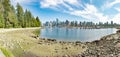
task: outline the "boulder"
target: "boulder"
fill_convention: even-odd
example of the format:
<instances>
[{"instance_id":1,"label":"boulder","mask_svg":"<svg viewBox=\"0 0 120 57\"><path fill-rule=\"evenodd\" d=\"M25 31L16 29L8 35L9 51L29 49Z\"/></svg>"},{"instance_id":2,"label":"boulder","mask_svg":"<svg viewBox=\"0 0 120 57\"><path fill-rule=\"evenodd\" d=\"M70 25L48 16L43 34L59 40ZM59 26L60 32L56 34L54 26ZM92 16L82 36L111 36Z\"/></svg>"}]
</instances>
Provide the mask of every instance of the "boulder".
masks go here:
<instances>
[{"instance_id":1,"label":"boulder","mask_svg":"<svg viewBox=\"0 0 120 57\"><path fill-rule=\"evenodd\" d=\"M46 39L49 41L55 42L57 40L55 39Z\"/></svg>"},{"instance_id":2,"label":"boulder","mask_svg":"<svg viewBox=\"0 0 120 57\"><path fill-rule=\"evenodd\" d=\"M118 43L114 46L117 48L120 48L120 43Z\"/></svg>"},{"instance_id":3,"label":"boulder","mask_svg":"<svg viewBox=\"0 0 120 57\"><path fill-rule=\"evenodd\" d=\"M120 30L117 30L116 33L120 33Z\"/></svg>"},{"instance_id":4,"label":"boulder","mask_svg":"<svg viewBox=\"0 0 120 57\"><path fill-rule=\"evenodd\" d=\"M80 45L82 43L80 41L76 41L75 43L76 45Z\"/></svg>"}]
</instances>

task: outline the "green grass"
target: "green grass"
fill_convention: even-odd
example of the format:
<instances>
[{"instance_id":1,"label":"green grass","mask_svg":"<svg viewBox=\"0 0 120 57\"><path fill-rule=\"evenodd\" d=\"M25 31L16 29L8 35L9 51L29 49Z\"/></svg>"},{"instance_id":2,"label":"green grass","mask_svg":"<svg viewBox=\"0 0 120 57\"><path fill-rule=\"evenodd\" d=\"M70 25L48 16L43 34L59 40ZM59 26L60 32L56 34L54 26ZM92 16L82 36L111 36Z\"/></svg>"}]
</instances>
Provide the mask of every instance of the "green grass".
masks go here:
<instances>
[{"instance_id":1,"label":"green grass","mask_svg":"<svg viewBox=\"0 0 120 57\"><path fill-rule=\"evenodd\" d=\"M37 35L35 36L40 36L40 29L37 29L33 31L33 34Z\"/></svg>"},{"instance_id":2,"label":"green grass","mask_svg":"<svg viewBox=\"0 0 120 57\"><path fill-rule=\"evenodd\" d=\"M14 57L14 55L8 50L2 47L0 47L1 50L6 57Z\"/></svg>"}]
</instances>

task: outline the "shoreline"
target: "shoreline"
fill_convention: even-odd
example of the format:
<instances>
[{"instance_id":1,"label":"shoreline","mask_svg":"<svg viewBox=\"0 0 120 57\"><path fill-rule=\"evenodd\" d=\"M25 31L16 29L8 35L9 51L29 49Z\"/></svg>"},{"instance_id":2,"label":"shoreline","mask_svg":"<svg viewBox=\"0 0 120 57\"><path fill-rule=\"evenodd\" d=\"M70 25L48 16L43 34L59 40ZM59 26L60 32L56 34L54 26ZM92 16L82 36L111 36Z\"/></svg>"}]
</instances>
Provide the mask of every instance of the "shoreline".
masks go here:
<instances>
[{"instance_id":1,"label":"shoreline","mask_svg":"<svg viewBox=\"0 0 120 57\"><path fill-rule=\"evenodd\" d=\"M79 56L89 57L87 56L92 57L120 57L120 52L119 54L120 50L120 31L119 29L116 33L108 35L105 36L100 38L100 40L95 40L91 42L87 42L84 44L88 46L88 49L83 53L81 53L83 54Z\"/></svg>"},{"instance_id":2,"label":"shoreline","mask_svg":"<svg viewBox=\"0 0 120 57\"><path fill-rule=\"evenodd\" d=\"M87 48L84 44L79 42L75 43L71 42L66 42L62 41L58 42L57 40L47 39L36 38L32 37L37 35L33 34L33 31L35 31L35 29L41 29L39 28L26 29L22 28L24 29L11 29L13 30L9 29L8 30L6 29L3 30L7 30L3 32L5 33L0 33L0 45L7 49L11 51L15 57L19 56L22 57L35 57L35 56L39 57L43 56L42 57L50 56L48 57L54 57L61 56L59 57L66 56L74 56L78 54L80 54L87 49ZM0 30L1 32L3 31L1 30Z\"/></svg>"},{"instance_id":3,"label":"shoreline","mask_svg":"<svg viewBox=\"0 0 120 57\"><path fill-rule=\"evenodd\" d=\"M119 42L120 44L119 36L120 38L120 33L111 34L100 38L100 40L95 40L91 42L87 42L75 41L74 42L68 41L59 41L55 39L39 38L38 38L31 37L36 35L32 33L35 29L41 29L39 28L24 28L22 29L12 29L12 31L10 31L11 29L6 30L8 31L3 31L6 33L0 33L0 45L6 48L11 51L12 51L13 55L16 57L16 56L27 57L36 57L34 56L42 57L40 56L44 57L48 56L49 57L55 57L59 56L60 57L64 56L67 57L67 56L74 57L79 57L86 56L84 57L90 56L94 57L98 56L102 57L106 56L119 56L119 53L120 49L118 49L120 46ZM110 55L109 51L110 52L112 53L116 52L117 55L114 54ZM115 49L119 50L118 51L114 51L114 48ZM109 47L111 47L111 50L109 50L108 46ZM2 31L0 28L0 32ZM112 49L113 51L114 52L111 52Z\"/></svg>"}]
</instances>

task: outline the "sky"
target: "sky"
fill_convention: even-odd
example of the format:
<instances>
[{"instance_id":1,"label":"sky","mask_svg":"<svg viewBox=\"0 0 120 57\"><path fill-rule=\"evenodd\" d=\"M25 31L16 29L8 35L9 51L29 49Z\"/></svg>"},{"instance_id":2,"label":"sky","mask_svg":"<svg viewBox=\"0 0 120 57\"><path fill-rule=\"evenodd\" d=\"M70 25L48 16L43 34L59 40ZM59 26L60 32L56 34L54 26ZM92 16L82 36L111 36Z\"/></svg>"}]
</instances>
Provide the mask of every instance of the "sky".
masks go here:
<instances>
[{"instance_id":1,"label":"sky","mask_svg":"<svg viewBox=\"0 0 120 57\"><path fill-rule=\"evenodd\" d=\"M56 20L57 17L60 21L70 20L71 21L91 21L96 23L99 22L105 22L109 21L108 22L112 21L116 23L119 23L120 25L120 0L10 0L12 5L14 5L16 8L16 3L20 3L20 5L25 9L23 10L27 9L30 10L35 17L38 16L43 23L47 21L51 21Z\"/></svg>"}]
</instances>

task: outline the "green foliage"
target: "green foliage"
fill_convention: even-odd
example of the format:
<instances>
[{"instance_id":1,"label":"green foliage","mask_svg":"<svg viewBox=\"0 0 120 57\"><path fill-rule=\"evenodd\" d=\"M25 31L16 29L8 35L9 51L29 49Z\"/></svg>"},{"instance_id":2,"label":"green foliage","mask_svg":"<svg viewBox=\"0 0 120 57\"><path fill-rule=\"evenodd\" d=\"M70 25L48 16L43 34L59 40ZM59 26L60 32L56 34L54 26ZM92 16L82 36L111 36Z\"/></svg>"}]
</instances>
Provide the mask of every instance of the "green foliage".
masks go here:
<instances>
[{"instance_id":1,"label":"green foliage","mask_svg":"<svg viewBox=\"0 0 120 57\"><path fill-rule=\"evenodd\" d=\"M18 22L19 27L20 26L23 26L24 18L23 20L24 14L22 6L21 7L19 3L17 3L17 16L19 24Z\"/></svg>"},{"instance_id":2,"label":"green foliage","mask_svg":"<svg viewBox=\"0 0 120 57\"><path fill-rule=\"evenodd\" d=\"M25 24L26 27L31 27L31 22L32 22L31 18L32 20L32 15L30 11L26 10L24 16L26 17L23 19L27 19L25 21L26 26Z\"/></svg>"},{"instance_id":3,"label":"green foliage","mask_svg":"<svg viewBox=\"0 0 120 57\"><path fill-rule=\"evenodd\" d=\"M8 16L10 9L10 5L11 7L10 2L9 0L3 0L3 2L4 14L3 12L5 23L5 27L7 27L9 25L8 20L9 19Z\"/></svg>"},{"instance_id":4,"label":"green foliage","mask_svg":"<svg viewBox=\"0 0 120 57\"><path fill-rule=\"evenodd\" d=\"M36 17L36 25L37 27L41 26L41 23L39 17Z\"/></svg>"},{"instance_id":5,"label":"green foliage","mask_svg":"<svg viewBox=\"0 0 120 57\"><path fill-rule=\"evenodd\" d=\"M3 28L4 26L4 19L2 15L0 13L0 28Z\"/></svg>"},{"instance_id":6,"label":"green foliage","mask_svg":"<svg viewBox=\"0 0 120 57\"><path fill-rule=\"evenodd\" d=\"M40 29L37 29L33 31L33 34L37 35L35 36L40 36Z\"/></svg>"},{"instance_id":7,"label":"green foliage","mask_svg":"<svg viewBox=\"0 0 120 57\"><path fill-rule=\"evenodd\" d=\"M6 57L14 57L14 55L9 51L4 48L0 47L1 50Z\"/></svg>"},{"instance_id":8,"label":"green foliage","mask_svg":"<svg viewBox=\"0 0 120 57\"><path fill-rule=\"evenodd\" d=\"M31 12L27 10L26 9L25 13L22 7L18 2L16 8L16 9L10 4L10 0L2 0L4 1L0 1L0 28L14 28L23 27L21 28L30 27L40 27L41 26L41 22L40 22L38 17L36 18L33 16Z\"/></svg>"}]
</instances>

